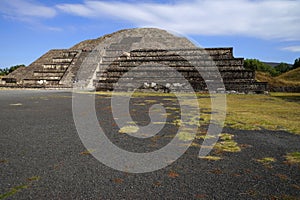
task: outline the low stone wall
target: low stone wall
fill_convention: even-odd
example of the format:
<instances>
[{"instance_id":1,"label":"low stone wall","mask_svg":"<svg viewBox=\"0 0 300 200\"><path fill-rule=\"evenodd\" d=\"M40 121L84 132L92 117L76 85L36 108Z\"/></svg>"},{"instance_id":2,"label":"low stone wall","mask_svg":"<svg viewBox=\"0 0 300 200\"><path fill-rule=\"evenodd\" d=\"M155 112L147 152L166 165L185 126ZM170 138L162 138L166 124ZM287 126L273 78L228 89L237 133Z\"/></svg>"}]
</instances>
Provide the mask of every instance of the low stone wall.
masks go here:
<instances>
[{"instance_id":1,"label":"low stone wall","mask_svg":"<svg viewBox=\"0 0 300 200\"><path fill-rule=\"evenodd\" d=\"M285 86L277 87L279 86L275 87L273 86L271 87L270 85L269 91L272 92L289 92L300 93L300 86Z\"/></svg>"}]
</instances>

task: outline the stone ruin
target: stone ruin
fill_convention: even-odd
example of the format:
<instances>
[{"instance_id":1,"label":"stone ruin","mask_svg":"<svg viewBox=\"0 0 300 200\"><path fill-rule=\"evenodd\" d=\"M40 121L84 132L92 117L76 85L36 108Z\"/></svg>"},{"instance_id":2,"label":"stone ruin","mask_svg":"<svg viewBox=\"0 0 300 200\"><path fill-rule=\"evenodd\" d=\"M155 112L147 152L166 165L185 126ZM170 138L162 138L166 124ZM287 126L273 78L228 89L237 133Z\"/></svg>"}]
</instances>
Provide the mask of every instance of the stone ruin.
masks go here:
<instances>
[{"instance_id":1,"label":"stone ruin","mask_svg":"<svg viewBox=\"0 0 300 200\"><path fill-rule=\"evenodd\" d=\"M217 68L223 81L225 88L221 88L216 87L216 92L223 92L227 91L247 93L251 92L256 93L262 93L268 90L267 83L255 81L255 71L243 69L244 58L233 58L233 48L201 48L197 47L186 38L173 35L166 31L153 28L140 28L123 30L92 40L87 40L79 43L69 49L57 49L51 50L39 58L27 67L19 68L1 79L0 87L37 88L78 88L102 91L113 90L120 79L128 72L137 67L139 70L133 72L134 77L126 77L127 82L125 90L133 90L137 86L131 83L136 79L140 81L139 89L144 89L168 92L172 89L184 91L185 89L184 84L171 79L171 74L174 73L170 68L180 73L184 79L188 81L195 91L208 91L207 86L208 82L214 82L217 77L211 71L213 67ZM158 84L156 80L155 74L165 77L163 81ZM206 73L204 78L202 73Z\"/></svg>"}]
</instances>

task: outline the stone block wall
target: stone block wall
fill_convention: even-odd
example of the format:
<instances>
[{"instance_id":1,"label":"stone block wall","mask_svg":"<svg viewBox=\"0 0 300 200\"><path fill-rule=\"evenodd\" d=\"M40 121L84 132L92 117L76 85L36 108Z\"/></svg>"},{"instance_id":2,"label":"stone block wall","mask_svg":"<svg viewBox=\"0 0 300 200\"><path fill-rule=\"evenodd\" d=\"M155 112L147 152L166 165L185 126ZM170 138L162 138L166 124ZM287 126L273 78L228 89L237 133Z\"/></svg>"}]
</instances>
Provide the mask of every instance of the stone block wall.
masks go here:
<instances>
[{"instance_id":1,"label":"stone block wall","mask_svg":"<svg viewBox=\"0 0 300 200\"><path fill-rule=\"evenodd\" d=\"M213 82L220 78L215 72L216 66L219 71L223 80L226 90L240 92L255 92L259 93L267 90L267 83L257 83L255 80L255 71L247 70L243 68L244 58L234 58L232 54L232 48L210 48L206 49L194 48L192 49L159 50L153 49L145 49L133 50L126 56L114 57L104 56L101 65L105 70L99 71L94 82L96 89L102 91L113 90L115 86L119 86L118 83L119 79L124 76L127 72L131 71L131 76L126 76L125 82L129 82L124 85L124 90L134 90L137 85L133 84L129 84L136 80L141 83L142 82L147 85L156 84L156 82L163 82L162 87L172 88L177 82L178 88L175 90L180 90L184 91L184 86L181 84L182 80L170 80L170 77L175 77L174 72L163 67L166 66L171 67L182 75L191 84L195 91L207 91L207 86L201 74L201 73L205 73L205 80ZM161 77L162 73L166 77L165 81L160 80L156 80L158 73ZM108 51L112 54L113 50L118 45L114 44L112 48ZM134 69L139 66L143 66L136 71ZM115 54L119 54L119 49L117 49Z\"/></svg>"}]
</instances>

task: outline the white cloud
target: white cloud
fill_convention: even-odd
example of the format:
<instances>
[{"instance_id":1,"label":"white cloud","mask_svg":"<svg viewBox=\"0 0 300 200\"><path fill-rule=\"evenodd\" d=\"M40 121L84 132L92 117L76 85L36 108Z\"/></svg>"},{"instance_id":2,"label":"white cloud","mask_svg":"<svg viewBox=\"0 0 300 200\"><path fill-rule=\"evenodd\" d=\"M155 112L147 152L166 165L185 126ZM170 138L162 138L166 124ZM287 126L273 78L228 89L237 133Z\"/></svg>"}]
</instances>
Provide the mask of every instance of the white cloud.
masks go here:
<instances>
[{"instance_id":1,"label":"white cloud","mask_svg":"<svg viewBox=\"0 0 300 200\"><path fill-rule=\"evenodd\" d=\"M28 21L32 19L41 18L51 18L55 17L57 12L54 8L49 8L51 7L44 6L32 1L18 0L1 0L0 3L0 11L5 17L10 18L16 19L24 21Z\"/></svg>"},{"instance_id":2,"label":"white cloud","mask_svg":"<svg viewBox=\"0 0 300 200\"><path fill-rule=\"evenodd\" d=\"M87 0L80 4L60 4L56 6L60 11L78 16L92 18L115 18L128 21L138 26L152 26L165 28L188 34L219 35L239 35L255 37L266 39L300 40L300 1L294 0L207 0L183 1L178 1L172 4L152 3L126 3L119 1L105 1Z\"/></svg>"},{"instance_id":3,"label":"white cloud","mask_svg":"<svg viewBox=\"0 0 300 200\"><path fill-rule=\"evenodd\" d=\"M57 10L54 8L48 7L40 4L35 1L31 0L0 0L0 14L4 19L15 20L20 21L27 25L29 29L36 29L50 31L60 31L61 29L62 28L51 26L49 26L42 23L42 19L46 19L53 18L57 15Z\"/></svg>"},{"instance_id":4,"label":"white cloud","mask_svg":"<svg viewBox=\"0 0 300 200\"><path fill-rule=\"evenodd\" d=\"M293 52L300 52L300 46L288 46L290 47L285 47L281 49L283 50Z\"/></svg>"}]
</instances>

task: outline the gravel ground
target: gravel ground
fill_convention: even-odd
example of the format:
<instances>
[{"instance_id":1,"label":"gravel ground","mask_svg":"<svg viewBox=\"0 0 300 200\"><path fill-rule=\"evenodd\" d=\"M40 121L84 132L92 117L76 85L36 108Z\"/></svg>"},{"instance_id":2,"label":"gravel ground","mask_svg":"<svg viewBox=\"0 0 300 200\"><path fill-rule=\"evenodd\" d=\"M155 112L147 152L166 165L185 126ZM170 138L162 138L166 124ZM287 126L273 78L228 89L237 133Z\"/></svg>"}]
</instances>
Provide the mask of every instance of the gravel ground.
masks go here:
<instances>
[{"instance_id":1,"label":"gravel ground","mask_svg":"<svg viewBox=\"0 0 300 200\"><path fill-rule=\"evenodd\" d=\"M11 90L0 90L0 121L1 127L0 142L0 194L4 194L16 189L16 193L8 197L8 199L139 199L143 198L150 199L300 199L300 166L286 164L284 155L289 152L300 151L300 136L281 131L271 131L267 130L253 131L234 130L226 128L222 132L233 134L235 140L242 148L242 152L232 153L222 153L220 161L211 161L198 158L199 147L193 146L177 161L165 168L154 172L142 174L131 174L114 170L97 161L93 156L82 152L86 151L77 134L72 115L72 93L65 91ZM145 151L145 147L152 149L154 144L147 140L143 143L118 133L118 129L109 123L102 123L111 121L108 111L109 98L98 98L96 102L100 124L103 125L111 140L119 146L125 149L130 147L132 151ZM263 165L255 160L265 157L272 157L277 160L269 165ZM157 144L156 148L165 145L166 141ZM140 112L135 112L137 120ZM171 132L173 127L169 127Z\"/></svg>"}]
</instances>

